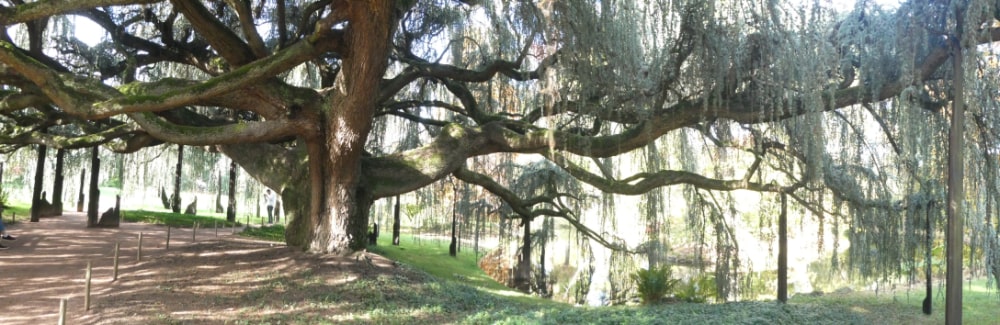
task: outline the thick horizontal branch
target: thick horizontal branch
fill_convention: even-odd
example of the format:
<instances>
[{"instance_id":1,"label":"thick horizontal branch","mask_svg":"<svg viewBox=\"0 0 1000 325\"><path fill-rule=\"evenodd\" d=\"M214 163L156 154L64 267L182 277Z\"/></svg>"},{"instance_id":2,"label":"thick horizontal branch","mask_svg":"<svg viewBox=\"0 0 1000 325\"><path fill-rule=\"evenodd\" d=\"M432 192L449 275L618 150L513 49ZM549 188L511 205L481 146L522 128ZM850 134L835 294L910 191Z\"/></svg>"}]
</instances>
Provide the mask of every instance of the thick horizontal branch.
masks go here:
<instances>
[{"instance_id":1,"label":"thick horizontal branch","mask_svg":"<svg viewBox=\"0 0 1000 325\"><path fill-rule=\"evenodd\" d=\"M216 15L208 11L200 1L186 1L172 0L171 2L178 11L182 12L187 19L192 25L212 46L229 63L233 66L238 67L253 61L256 58L250 46L245 42L232 30L221 23Z\"/></svg>"},{"instance_id":2,"label":"thick horizontal branch","mask_svg":"<svg viewBox=\"0 0 1000 325\"><path fill-rule=\"evenodd\" d=\"M35 131L23 133L9 138L0 137L0 143L4 144L27 145L35 144L48 146L53 148L72 149L87 148L105 144L112 141L135 133L139 131L134 124L122 124L99 132L78 136L65 136Z\"/></svg>"},{"instance_id":3,"label":"thick horizontal branch","mask_svg":"<svg viewBox=\"0 0 1000 325\"><path fill-rule=\"evenodd\" d=\"M127 114L132 119L151 135L166 142L188 145L219 145L270 141L294 136L303 129L309 129L305 126L297 125L303 122L284 120L254 121L242 121L238 123L218 126L193 126L174 124L150 112Z\"/></svg>"},{"instance_id":4,"label":"thick horizontal branch","mask_svg":"<svg viewBox=\"0 0 1000 325\"><path fill-rule=\"evenodd\" d=\"M112 88L92 80L80 79L68 74L59 73L34 60L9 42L0 42L0 61L6 64L34 83L58 106L69 113L87 119L100 119L124 113L147 112L155 112L207 101L220 96L265 82L268 79L310 59L325 50L325 45L316 48L310 42L300 42L267 58L259 60L222 75L194 84L184 84L180 87L155 94L141 92L142 87L125 86L123 94Z\"/></svg>"},{"instance_id":5,"label":"thick horizontal branch","mask_svg":"<svg viewBox=\"0 0 1000 325\"><path fill-rule=\"evenodd\" d=\"M3 25L8 26L15 23L20 23L62 14L66 14L85 9L121 5L130 5L151 4L165 1L163 0L40 0L38 1L30 2L12 7L4 7L0 8L0 21Z\"/></svg>"},{"instance_id":6,"label":"thick horizontal branch","mask_svg":"<svg viewBox=\"0 0 1000 325\"><path fill-rule=\"evenodd\" d=\"M422 147L382 157L369 157L364 159L362 169L364 182L368 183L369 190L375 199L409 192L418 189L445 177L463 166L467 159L476 154L486 146L486 140L479 129L462 127L456 124L449 124L443 128L434 141Z\"/></svg>"},{"instance_id":7,"label":"thick horizontal branch","mask_svg":"<svg viewBox=\"0 0 1000 325\"><path fill-rule=\"evenodd\" d=\"M719 191L750 190L760 192L790 192L794 187L780 186L776 184L763 184L755 182L751 182L746 178L739 180L724 180L709 178L702 175L684 171L666 170L639 174L626 178L630 181L622 181L606 178L592 173L573 163L564 157L557 155L552 161L574 177L597 188L603 192L628 195L640 195L659 187L683 184L690 185L700 189Z\"/></svg>"}]
</instances>

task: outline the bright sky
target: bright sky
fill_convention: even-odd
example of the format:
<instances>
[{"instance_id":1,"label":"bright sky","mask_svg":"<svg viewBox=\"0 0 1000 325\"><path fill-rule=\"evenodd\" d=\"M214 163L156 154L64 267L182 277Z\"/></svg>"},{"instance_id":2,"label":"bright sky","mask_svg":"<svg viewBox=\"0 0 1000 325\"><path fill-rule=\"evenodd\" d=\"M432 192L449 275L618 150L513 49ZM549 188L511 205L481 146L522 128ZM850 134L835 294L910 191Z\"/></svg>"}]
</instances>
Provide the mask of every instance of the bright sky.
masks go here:
<instances>
[{"instance_id":1,"label":"bright sky","mask_svg":"<svg viewBox=\"0 0 1000 325\"><path fill-rule=\"evenodd\" d=\"M106 33L96 24L84 17L74 16L74 23L76 27L76 36L83 42L91 46L100 42ZM845 12L853 9L856 0L818 0L824 3L828 4L838 11ZM878 3L886 7L896 7L905 0L874 0ZM811 3L815 0L799 0Z\"/></svg>"}]
</instances>

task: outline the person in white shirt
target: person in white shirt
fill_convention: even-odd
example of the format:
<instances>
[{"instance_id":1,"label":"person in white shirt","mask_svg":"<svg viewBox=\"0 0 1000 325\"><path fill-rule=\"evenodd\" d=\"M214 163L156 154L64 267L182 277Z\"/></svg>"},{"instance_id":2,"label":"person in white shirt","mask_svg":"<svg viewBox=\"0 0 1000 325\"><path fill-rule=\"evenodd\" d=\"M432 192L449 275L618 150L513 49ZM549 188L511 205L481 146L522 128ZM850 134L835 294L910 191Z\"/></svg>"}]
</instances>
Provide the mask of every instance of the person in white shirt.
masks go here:
<instances>
[{"instance_id":1,"label":"person in white shirt","mask_svg":"<svg viewBox=\"0 0 1000 325\"><path fill-rule=\"evenodd\" d=\"M276 194L271 191L270 189L266 189L264 196L268 215L268 224L273 223L274 209L276 202Z\"/></svg>"}]
</instances>

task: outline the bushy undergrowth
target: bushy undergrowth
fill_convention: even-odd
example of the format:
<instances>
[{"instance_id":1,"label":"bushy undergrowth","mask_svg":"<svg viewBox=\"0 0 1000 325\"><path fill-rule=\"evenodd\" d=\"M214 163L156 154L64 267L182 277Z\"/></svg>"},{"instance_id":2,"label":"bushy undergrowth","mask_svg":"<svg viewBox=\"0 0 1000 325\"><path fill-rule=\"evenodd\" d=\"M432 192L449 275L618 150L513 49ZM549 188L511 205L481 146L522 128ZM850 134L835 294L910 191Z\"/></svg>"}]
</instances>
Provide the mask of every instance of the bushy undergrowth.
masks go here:
<instances>
[{"instance_id":1,"label":"bushy undergrowth","mask_svg":"<svg viewBox=\"0 0 1000 325\"><path fill-rule=\"evenodd\" d=\"M665 296L673 291L675 286L680 281L672 278L672 272L669 266L664 265L659 267L654 267L647 269L641 269L630 275L631 279L635 282L643 304L654 304L660 302Z\"/></svg>"},{"instance_id":2,"label":"bushy undergrowth","mask_svg":"<svg viewBox=\"0 0 1000 325\"><path fill-rule=\"evenodd\" d=\"M675 287L674 294L679 301L694 303L704 303L717 296L716 282L714 276L703 274L692 278L687 282L682 281Z\"/></svg>"}]
</instances>

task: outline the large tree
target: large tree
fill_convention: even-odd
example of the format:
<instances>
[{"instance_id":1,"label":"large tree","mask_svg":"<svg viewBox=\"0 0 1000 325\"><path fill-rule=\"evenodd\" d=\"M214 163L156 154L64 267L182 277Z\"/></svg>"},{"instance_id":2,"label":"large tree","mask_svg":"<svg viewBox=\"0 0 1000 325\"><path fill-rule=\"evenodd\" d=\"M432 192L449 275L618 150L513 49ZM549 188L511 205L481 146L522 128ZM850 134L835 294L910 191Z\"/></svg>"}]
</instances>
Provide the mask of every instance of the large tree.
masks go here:
<instances>
[{"instance_id":1,"label":"large tree","mask_svg":"<svg viewBox=\"0 0 1000 325\"><path fill-rule=\"evenodd\" d=\"M0 104L6 150L33 143L69 149L99 145L124 153L166 143L217 147L255 178L280 193L288 218L287 243L313 252L346 253L363 248L372 201L413 191L452 175L501 197L513 217L528 221L542 215L563 218L600 243L622 249L618 243L585 226L566 201L588 199L556 188L511 189L512 181L472 163L476 157L531 153L592 187L608 193L638 195L664 186L685 186L692 207L722 214L705 194L741 190L787 194L790 203L848 222L852 263L867 276L899 271L899 260L912 259L920 245L890 245L917 227L906 227L916 207L943 200L945 148L939 144L956 89L967 95L971 104L967 168L982 181L968 186L971 194L993 203L997 198L995 173L997 64L978 46L999 38L996 1L908 1L889 11L865 0L848 12L838 12L817 2L784 1L528 1L374 0L277 1L47 0L28 2L11 0L0 11L6 29L0 40L4 99ZM664 157L683 157L679 168L651 167L622 176L608 160L653 146ZM966 221L992 259L986 264L997 272L994 211L977 207L980 216ZM90 45L77 38L83 33L105 35L101 41ZM401 141L412 131L426 139L411 146ZM79 20L91 20L100 30L75 29ZM697 154L727 162L699 166ZM948 65L954 55L966 56L965 64ZM952 80L971 80L957 89ZM691 150L699 142L712 150Z\"/></svg>"}]
</instances>

